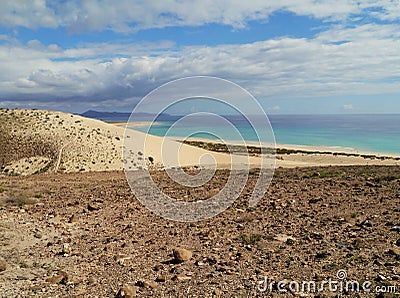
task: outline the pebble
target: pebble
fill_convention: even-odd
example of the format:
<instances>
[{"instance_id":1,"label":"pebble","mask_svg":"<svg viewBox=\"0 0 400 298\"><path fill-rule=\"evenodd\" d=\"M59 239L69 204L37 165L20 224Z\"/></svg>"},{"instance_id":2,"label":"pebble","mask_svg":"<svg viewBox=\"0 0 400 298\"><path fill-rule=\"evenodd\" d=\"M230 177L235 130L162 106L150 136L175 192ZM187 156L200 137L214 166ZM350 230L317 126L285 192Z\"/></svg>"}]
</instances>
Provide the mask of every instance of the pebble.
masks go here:
<instances>
[{"instance_id":1,"label":"pebble","mask_svg":"<svg viewBox=\"0 0 400 298\"><path fill-rule=\"evenodd\" d=\"M206 264L204 262L200 261L196 261L195 264L197 266L203 266Z\"/></svg>"},{"instance_id":2,"label":"pebble","mask_svg":"<svg viewBox=\"0 0 400 298\"><path fill-rule=\"evenodd\" d=\"M158 282L165 282L166 281L166 277L164 275L161 275L157 276L157 277L155 281Z\"/></svg>"},{"instance_id":3,"label":"pebble","mask_svg":"<svg viewBox=\"0 0 400 298\"><path fill-rule=\"evenodd\" d=\"M89 203L87 207L88 211L96 211L101 209L102 208L98 205L92 204Z\"/></svg>"},{"instance_id":4,"label":"pebble","mask_svg":"<svg viewBox=\"0 0 400 298\"><path fill-rule=\"evenodd\" d=\"M384 281L388 279L384 276L385 275L380 274L379 274L377 278L379 282L380 281Z\"/></svg>"},{"instance_id":5,"label":"pebble","mask_svg":"<svg viewBox=\"0 0 400 298\"><path fill-rule=\"evenodd\" d=\"M181 268L173 267L170 269L170 273L181 274L183 271Z\"/></svg>"},{"instance_id":6,"label":"pebble","mask_svg":"<svg viewBox=\"0 0 400 298\"><path fill-rule=\"evenodd\" d=\"M41 239L42 238L42 234L39 232L35 232L33 236L38 239Z\"/></svg>"},{"instance_id":7,"label":"pebble","mask_svg":"<svg viewBox=\"0 0 400 298\"><path fill-rule=\"evenodd\" d=\"M137 292L137 288L138 287L127 284L124 284L120 290L118 292L116 296L116 298L130 298L136 296Z\"/></svg>"},{"instance_id":8,"label":"pebble","mask_svg":"<svg viewBox=\"0 0 400 298\"><path fill-rule=\"evenodd\" d=\"M192 277L190 276L176 275L171 279L174 281L178 281L182 282L186 281L191 280Z\"/></svg>"},{"instance_id":9,"label":"pebble","mask_svg":"<svg viewBox=\"0 0 400 298\"><path fill-rule=\"evenodd\" d=\"M273 239L281 242L287 242L287 240L290 240L295 241L296 239L294 237L286 235L287 234L279 234L275 235Z\"/></svg>"},{"instance_id":10,"label":"pebble","mask_svg":"<svg viewBox=\"0 0 400 298\"><path fill-rule=\"evenodd\" d=\"M173 249L173 254L175 262L180 263L190 260L193 255L193 252L189 250L182 248L177 248Z\"/></svg>"},{"instance_id":11,"label":"pebble","mask_svg":"<svg viewBox=\"0 0 400 298\"><path fill-rule=\"evenodd\" d=\"M213 294L214 295L218 297L221 297L223 293L222 292L220 289L214 289Z\"/></svg>"},{"instance_id":12,"label":"pebble","mask_svg":"<svg viewBox=\"0 0 400 298\"><path fill-rule=\"evenodd\" d=\"M360 225L360 226L365 227L371 227L374 225L368 220L363 221Z\"/></svg>"},{"instance_id":13,"label":"pebble","mask_svg":"<svg viewBox=\"0 0 400 298\"><path fill-rule=\"evenodd\" d=\"M74 223L78 221L79 219L77 215L75 214L74 214L69 218L68 222L70 223Z\"/></svg>"},{"instance_id":14,"label":"pebble","mask_svg":"<svg viewBox=\"0 0 400 298\"><path fill-rule=\"evenodd\" d=\"M398 257L400 257L400 249L398 248L392 247L394 248L389 249L388 253L391 255Z\"/></svg>"},{"instance_id":15,"label":"pebble","mask_svg":"<svg viewBox=\"0 0 400 298\"><path fill-rule=\"evenodd\" d=\"M389 230L392 231L400 232L400 226L394 226Z\"/></svg>"},{"instance_id":16,"label":"pebble","mask_svg":"<svg viewBox=\"0 0 400 298\"><path fill-rule=\"evenodd\" d=\"M54 276L46 279L45 281L49 283L57 284L62 282L65 278L66 277L60 274L55 276Z\"/></svg>"},{"instance_id":17,"label":"pebble","mask_svg":"<svg viewBox=\"0 0 400 298\"><path fill-rule=\"evenodd\" d=\"M157 283L154 281L138 281L136 284L137 286L145 288L150 288L154 289L157 288Z\"/></svg>"},{"instance_id":18,"label":"pebble","mask_svg":"<svg viewBox=\"0 0 400 298\"><path fill-rule=\"evenodd\" d=\"M69 243L64 243L63 246L62 252L63 254L67 254L71 252L72 250L72 249Z\"/></svg>"},{"instance_id":19,"label":"pebble","mask_svg":"<svg viewBox=\"0 0 400 298\"><path fill-rule=\"evenodd\" d=\"M0 272L5 271L7 268L7 264L1 257L0 259Z\"/></svg>"}]
</instances>

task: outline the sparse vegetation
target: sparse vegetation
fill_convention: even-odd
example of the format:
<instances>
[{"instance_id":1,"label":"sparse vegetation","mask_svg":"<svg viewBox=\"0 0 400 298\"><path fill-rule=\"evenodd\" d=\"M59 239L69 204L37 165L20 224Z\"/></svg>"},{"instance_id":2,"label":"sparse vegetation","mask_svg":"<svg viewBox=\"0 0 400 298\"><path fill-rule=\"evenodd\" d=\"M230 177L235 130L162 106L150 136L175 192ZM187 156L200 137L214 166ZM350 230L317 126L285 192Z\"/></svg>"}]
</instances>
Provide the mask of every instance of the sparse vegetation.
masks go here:
<instances>
[{"instance_id":1,"label":"sparse vegetation","mask_svg":"<svg viewBox=\"0 0 400 298\"><path fill-rule=\"evenodd\" d=\"M262 239L263 239L263 235L257 234L252 234L248 235L243 233L241 234L239 234L238 239L240 239L244 244L249 245L254 245Z\"/></svg>"},{"instance_id":2,"label":"sparse vegetation","mask_svg":"<svg viewBox=\"0 0 400 298\"><path fill-rule=\"evenodd\" d=\"M23 206L27 204L35 204L36 202L35 200L26 196L22 194L11 194L6 197L7 198L0 199L0 205L13 206L19 206L19 207Z\"/></svg>"},{"instance_id":3,"label":"sparse vegetation","mask_svg":"<svg viewBox=\"0 0 400 298\"><path fill-rule=\"evenodd\" d=\"M306 155L319 154L336 156L355 157L361 157L365 159L369 159L374 160L374 159L387 160L400 160L400 157L384 156L378 156L370 154L363 154L342 152L338 152L318 150L287 149L285 148L276 148L276 149L267 147L247 146L230 145L229 148L226 144L201 141L186 140L182 142L195 147L199 147L209 151L229 153L236 154L247 154L247 153L251 156L256 156L262 154L271 154L275 153L278 157L283 155L298 154L308 154Z\"/></svg>"}]
</instances>

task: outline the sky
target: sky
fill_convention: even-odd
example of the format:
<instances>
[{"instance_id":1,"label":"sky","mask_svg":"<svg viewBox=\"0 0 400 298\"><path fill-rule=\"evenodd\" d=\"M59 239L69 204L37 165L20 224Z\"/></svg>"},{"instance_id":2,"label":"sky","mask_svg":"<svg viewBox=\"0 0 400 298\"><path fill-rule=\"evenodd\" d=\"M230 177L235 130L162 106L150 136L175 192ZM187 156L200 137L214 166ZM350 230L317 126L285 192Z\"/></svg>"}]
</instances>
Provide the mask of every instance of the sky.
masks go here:
<instances>
[{"instance_id":1,"label":"sky","mask_svg":"<svg viewBox=\"0 0 400 298\"><path fill-rule=\"evenodd\" d=\"M187 0L144 1L140 0L85 0L57 1L53 0L9 1L0 1L0 107L40 108L80 113L88 110L130 112L137 102L152 90L169 81L189 76L212 76L232 81L249 91L258 101L268 114L400 113L400 1L396 0L283 0L279 1L257 0Z\"/></svg>"}]
</instances>

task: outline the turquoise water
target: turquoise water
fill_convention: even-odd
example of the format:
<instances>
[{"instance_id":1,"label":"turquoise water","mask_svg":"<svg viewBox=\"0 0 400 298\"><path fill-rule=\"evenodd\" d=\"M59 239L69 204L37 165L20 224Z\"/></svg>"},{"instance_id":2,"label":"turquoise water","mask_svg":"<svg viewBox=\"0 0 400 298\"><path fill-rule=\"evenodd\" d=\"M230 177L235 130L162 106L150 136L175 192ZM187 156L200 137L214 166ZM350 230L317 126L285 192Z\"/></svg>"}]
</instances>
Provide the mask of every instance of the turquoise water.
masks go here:
<instances>
[{"instance_id":1,"label":"turquoise water","mask_svg":"<svg viewBox=\"0 0 400 298\"><path fill-rule=\"evenodd\" d=\"M396 114L392 115L270 115L269 119L272 126L277 144L285 144L319 146L339 147L357 150L395 154L400 154L400 115ZM231 119L231 121L240 133L239 137L226 127L205 122L195 121L189 124L179 125L169 132L167 136L180 137L185 137L194 131L199 131L212 132L220 136L221 139L228 140L239 140L241 135L245 141L257 141L257 136L254 131L244 119ZM163 121L151 126L148 133L159 136L165 136L167 131L175 121ZM268 135L269 131L267 127L259 126L255 128L263 141L271 140ZM207 133L196 133L191 137L198 138L215 139L216 137ZM150 127L142 126L134 129L147 132ZM268 136L263 140L263 135Z\"/></svg>"}]
</instances>

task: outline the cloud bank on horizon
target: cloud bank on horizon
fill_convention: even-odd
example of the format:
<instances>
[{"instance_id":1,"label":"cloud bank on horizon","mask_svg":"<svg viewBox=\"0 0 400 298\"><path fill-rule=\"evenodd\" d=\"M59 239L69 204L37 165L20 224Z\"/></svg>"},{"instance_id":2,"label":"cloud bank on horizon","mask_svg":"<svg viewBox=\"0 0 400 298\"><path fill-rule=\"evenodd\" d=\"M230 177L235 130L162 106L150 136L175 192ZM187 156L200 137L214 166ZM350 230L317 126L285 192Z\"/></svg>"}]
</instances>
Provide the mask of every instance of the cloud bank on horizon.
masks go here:
<instances>
[{"instance_id":1,"label":"cloud bank on horizon","mask_svg":"<svg viewBox=\"0 0 400 298\"><path fill-rule=\"evenodd\" d=\"M135 1L52 1L37 0L33 1L0 1L0 106L28 106L80 111L90 108L103 110L132 108L133 104L154 88L170 80L193 75L209 75L231 80L247 89L257 97L266 110L282 113L301 112L400 112L400 2L387 0L333 1L302 0L268 1Z\"/></svg>"}]
</instances>

